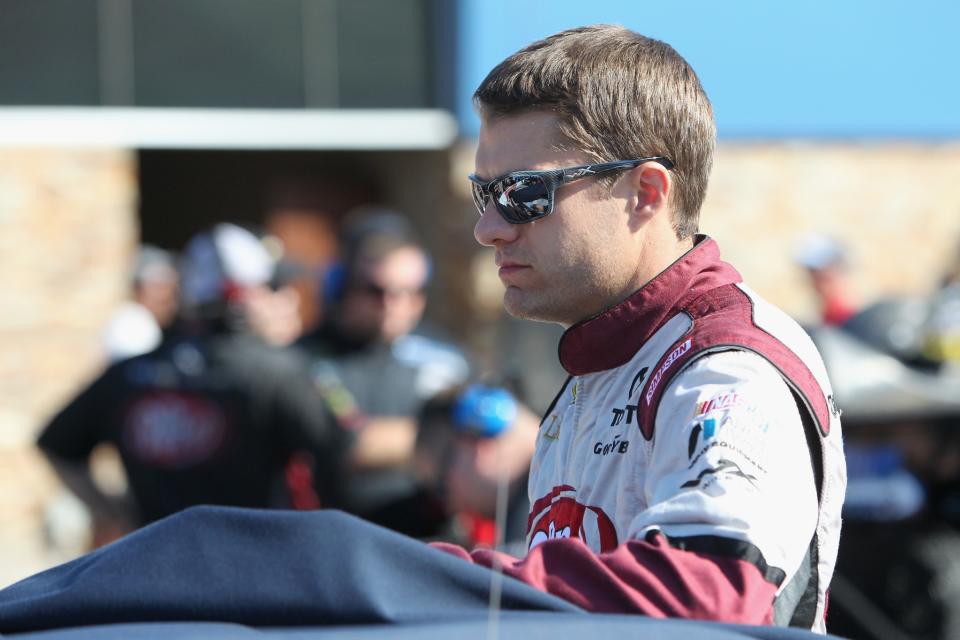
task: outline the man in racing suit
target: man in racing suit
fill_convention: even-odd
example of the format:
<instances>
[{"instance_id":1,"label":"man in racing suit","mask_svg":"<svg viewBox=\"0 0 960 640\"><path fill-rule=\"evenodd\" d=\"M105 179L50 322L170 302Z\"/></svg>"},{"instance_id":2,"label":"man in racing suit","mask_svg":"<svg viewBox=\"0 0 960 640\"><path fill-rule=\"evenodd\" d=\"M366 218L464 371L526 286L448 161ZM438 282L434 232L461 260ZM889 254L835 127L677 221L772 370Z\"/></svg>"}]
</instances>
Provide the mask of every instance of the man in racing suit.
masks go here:
<instances>
[{"instance_id":1,"label":"man in racing suit","mask_svg":"<svg viewBox=\"0 0 960 640\"><path fill-rule=\"evenodd\" d=\"M670 46L619 27L595 26L561 32L514 54L491 71L474 96L482 121L472 188L480 218L474 231L478 242L494 249L507 311L515 316L558 323L568 328L559 343L560 360L570 376L541 423L529 484L528 554L523 560L488 551L446 550L485 565L502 567L505 573L590 610L796 626L823 632L827 590L836 560L845 477L839 421L821 358L801 327L744 286L736 269L721 260L716 242L697 233L699 213L711 167L715 130L711 107L692 69Z\"/></svg>"}]
</instances>

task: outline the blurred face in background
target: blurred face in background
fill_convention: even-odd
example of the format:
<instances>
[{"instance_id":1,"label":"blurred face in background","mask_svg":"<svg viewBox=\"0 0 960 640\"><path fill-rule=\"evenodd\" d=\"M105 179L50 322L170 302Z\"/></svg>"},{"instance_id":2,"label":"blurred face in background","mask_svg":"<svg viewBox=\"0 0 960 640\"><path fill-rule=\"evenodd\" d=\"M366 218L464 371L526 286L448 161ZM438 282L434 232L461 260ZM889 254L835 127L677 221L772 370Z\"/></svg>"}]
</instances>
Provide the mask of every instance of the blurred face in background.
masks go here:
<instances>
[{"instance_id":1,"label":"blurred face in background","mask_svg":"<svg viewBox=\"0 0 960 640\"><path fill-rule=\"evenodd\" d=\"M808 271L813 289L821 299L828 299L840 296L846 296L849 292L849 276L845 267L841 265L832 265L817 269L811 269Z\"/></svg>"},{"instance_id":2,"label":"blurred face in background","mask_svg":"<svg viewBox=\"0 0 960 640\"><path fill-rule=\"evenodd\" d=\"M409 333L416 327L422 317L426 303L425 289L429 276L429 266L426 256L419 248L412 246L400 246L377 260L361 261L357 266L355 275L345 291L342 308L344 325L353 333L390 342Z\"/></svg>"},{"instance_id":3,"label":"blurred face in background","mask_svg":"<svg viewBox=\"0 0 960 640\"><path fill-rule=\"evenodd\" d=\"M166 328L172 323L178 311L179 305L179 275L174 268L163 265L155 265L143 273L134 286L134 299L152 314L161 328Z\"/></svg>"},{"instance_id":4,"label":"blurred face in background","mask_svg":"<svg viewBox=\"0 0 960 640\"><path fill-rule=\"evenodd\" d=\"M284 346L292 343L301 335L303 327L300 312L300 292L293 286L286 285L275 290L267 286L252 287L243 292L240 301L243 308L244 315L252 330L269 344Z\"/></svg>"}]
</instances>

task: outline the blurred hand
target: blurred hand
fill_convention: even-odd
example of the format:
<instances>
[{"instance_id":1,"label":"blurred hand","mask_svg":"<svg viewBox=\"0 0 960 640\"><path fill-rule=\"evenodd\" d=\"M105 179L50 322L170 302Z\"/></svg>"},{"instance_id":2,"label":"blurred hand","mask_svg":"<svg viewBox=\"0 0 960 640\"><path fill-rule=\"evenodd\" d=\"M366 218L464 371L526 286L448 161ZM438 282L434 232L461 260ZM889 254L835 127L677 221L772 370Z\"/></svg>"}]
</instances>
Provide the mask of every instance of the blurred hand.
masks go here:
<instances>
[{"instance_id":1,"label":"blurred hand","mask_svg":"<svg viewBox=\"0 0 960 640\"><path fill-rule=\"evenodd\" d=\"M118 516L99 516L94 518L92 537L92 548L96 549L111 543L121 538L131 532L136 528L133 522L126 518Z\"/></svg>"}]
</instances>

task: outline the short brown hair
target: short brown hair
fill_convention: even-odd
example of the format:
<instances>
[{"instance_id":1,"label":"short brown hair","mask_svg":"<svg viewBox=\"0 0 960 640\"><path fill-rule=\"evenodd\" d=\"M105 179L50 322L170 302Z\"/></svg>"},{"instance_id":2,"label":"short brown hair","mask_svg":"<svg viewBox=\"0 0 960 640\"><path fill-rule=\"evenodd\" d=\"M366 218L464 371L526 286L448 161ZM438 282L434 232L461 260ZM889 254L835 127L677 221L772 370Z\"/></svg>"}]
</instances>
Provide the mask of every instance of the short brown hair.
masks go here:
<instances>
[{"instance_id":1,"label":"short brown hair","mask_svg":"<svg viewBox=\"0 0 960 640\"><path fill-rule=\"evenodd\" d=\"M489 73L473 96L484 119L543 109L557 114L561 136L599 162L662 155L674 161L673 227L680 239L697 232L700 207L705 196L711 168L716 135L712 107L692 67L669 45L618 26L596 25L566 30L532 44L507 58Z\"/></svg>"}]
</instances>

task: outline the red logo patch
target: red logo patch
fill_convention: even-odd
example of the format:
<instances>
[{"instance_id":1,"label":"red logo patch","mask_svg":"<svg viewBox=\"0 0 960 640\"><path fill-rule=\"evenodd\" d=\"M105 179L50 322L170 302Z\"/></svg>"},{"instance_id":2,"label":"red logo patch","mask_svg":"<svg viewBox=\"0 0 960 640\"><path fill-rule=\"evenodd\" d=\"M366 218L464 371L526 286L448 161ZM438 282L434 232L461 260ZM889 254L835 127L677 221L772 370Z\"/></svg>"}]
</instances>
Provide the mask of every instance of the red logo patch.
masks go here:
<instances>
[{"instance_id":1,"label":"red logo patch","mask_svg":"<svg viewBox=\"0 0 960 640\"><path fill-rule=\"evenodd\" d=\"M217 405L201 397L177 392L155 392L138 399L127 410L124 423L124 443L134 455L145 463L157 467L174 469L192 466L208 459L219 451L227 436L227 420Z\"/></svg>"},{"instance_id":2,"label":"red logo patch","mask_svg":"<svg viewBox=\"0 0 960 640\"><path fill-rule=\"evenodd\" d=\"M549 539L576 537L593 549L603 552L613 550L619 543L615 527L610 519L601 508L582 504L573 497L577 492L567 484L553 488L547 495L535 501L528 519L528 536L530 549Z\"/></svg>"},{"instance_id":3,"label":"red logo patch","mask_svg":"<svg viewBox=\"0 0 960 640\"><path fill-rule=\"evenodd\" d=\"M701 416L716 410L729 409L743 404L743 398L735 392L729 392L716 395L710 399L697 405L695 416Z\"/></svg>"}]
</instances>

